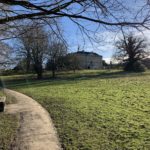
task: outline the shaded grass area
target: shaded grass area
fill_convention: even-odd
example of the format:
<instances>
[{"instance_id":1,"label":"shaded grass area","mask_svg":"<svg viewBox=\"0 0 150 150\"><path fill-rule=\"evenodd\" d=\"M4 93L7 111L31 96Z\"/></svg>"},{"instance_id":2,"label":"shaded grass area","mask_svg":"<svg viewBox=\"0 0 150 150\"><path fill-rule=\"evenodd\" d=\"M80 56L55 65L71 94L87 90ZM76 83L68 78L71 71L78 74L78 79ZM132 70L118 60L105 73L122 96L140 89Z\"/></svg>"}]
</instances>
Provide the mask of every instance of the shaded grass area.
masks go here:
<instances>
[{"instance_id":1,"label":"shaded grass area","mask_svg":"<svg viewBox=\"0 0 150 150\"><path fill-rule=\"evenodd\" d=\"M39 80L38 81L35 74L25 74L6 76L1 76L0 88L1 87L8 88L20 86L29 86L34 84L45 83L48 81L52 81L56 80L60 81L65 80L69 81L80 80L89 80L95 78L107 79L111 78L118 78L123 77L121 78L128 77L144 76L148 76L150 75L150 71L148 71L145 73L130 73L124 72L120 70L121 71L115 70L79 70L75 72L75 73L71 71L61 72L57 72L56 77L54 80L52 77L51 72L45 72L43 76L44 76L43 79ZM64 84L66 83L68 82L64 82ZM59 84L59 82L56 83Z\"/></svg>"},{"instance_id":2,"label":"shaded grass area","mask_svg":"<svg viewBox=\"0 0 150 150\"><path fill-rule=\"evenodd\" d=\"M67 150L137 150L149 150L150 144L150 71L143 74L133 73L135 74L127 74L122 72L84 71L76 74L60 74L59 78L55 80L33 81L29 84L18 84L17 86L12 84L11 87L32 97L43 105L50 113L58 132L63 148Z\"/></svg>"},{"instance_id":3,"label":"shaded grass area","mask_svg":"<svg viewBox=\"0 0 150 150\"><path fill-rule=\"evenodd\" d=\"M17 115L12 115L1 113L0 114L0 150L6 150L10 149L10 146L13 140L16 133L16 132L18 125L18 119Z\"/></svg>"},{"instance_id":4,"label":"shaded grass area","mask_svg":"<svg viewBox=\"0 0 150 150\"><path fill-rule=\"evenodd\" d=\"M13 114L7 114L0 112L0 150L6 150L10 149L11 144L13 141L14 137L15 137L18 126L18 116L17 114L11 115ZM7 97L6 102L6 104L14 103L15 99L11 97ZM0 89L0 97L5 96L5 95L2 89Z\"/></svg>"}]
</instances>

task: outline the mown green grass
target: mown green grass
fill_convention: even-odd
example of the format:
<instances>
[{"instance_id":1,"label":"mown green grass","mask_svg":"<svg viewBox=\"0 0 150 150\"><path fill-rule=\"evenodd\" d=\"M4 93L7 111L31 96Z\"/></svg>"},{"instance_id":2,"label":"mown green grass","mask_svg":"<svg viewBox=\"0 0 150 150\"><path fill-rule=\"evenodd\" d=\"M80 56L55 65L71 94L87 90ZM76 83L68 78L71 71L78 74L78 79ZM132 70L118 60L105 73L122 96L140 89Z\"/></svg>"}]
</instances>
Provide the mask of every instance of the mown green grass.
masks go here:
<instances>
[{"instance_id":1,"label":"mown green grass","mask_svg":"<svg viewBox=\"0 0 150 150\"><path fill-rule=\"evenodd\" d=\"M4 96L4 94L1 88L0 90L0 97Z\"/></svg>"},{"instance_id":2,"label":"mown green grass","mask_svg":"<svg viewBox=\"0 0 150 150\"><path fill-rule=\"evenodd\" d=\"M12 114L7 114L4 112L0 112L0 150L6 150L10 149L11 144L13 141L14 137L15 137L18 126L18 116L17 114L11 115ZM9 103L13 103L14 101L15 100L9 97L6 100L7 105ZM0 97L6 96L5 95L2 89L0 89Z\"/></svg>"},{"instance_id":3,"label":"mown green grass","mask_svg":"<svg viewBox=\"0 0 150 150\"><path fill-rule=\"evenodd\" d=\"M11 143L12 143L15 136L18 125L18 119L17 115L12 115L1 113L0 114L0 150L6 150L10 149Z\"/></svg>"},{"instance_id":4,"label":"mown green grass","mask_svg":"<svg viewBox=\"0 0 150 150\"><path fill-rule=\"evenodd\" d=\"M34 82L26 84L22 84L19 86L10 86L13 88L32 97L43 105L50 113L58 132L63 148L67 150L149 150L150 146L150 71L143 74L136 73L132 74L121 73L119 72L84 71L84 76L81 71L80 73L65 75L65 79L49 80L41 82ZM68 81L66 77L66 76L68 76Z\"/></svg>"}]
</instances>

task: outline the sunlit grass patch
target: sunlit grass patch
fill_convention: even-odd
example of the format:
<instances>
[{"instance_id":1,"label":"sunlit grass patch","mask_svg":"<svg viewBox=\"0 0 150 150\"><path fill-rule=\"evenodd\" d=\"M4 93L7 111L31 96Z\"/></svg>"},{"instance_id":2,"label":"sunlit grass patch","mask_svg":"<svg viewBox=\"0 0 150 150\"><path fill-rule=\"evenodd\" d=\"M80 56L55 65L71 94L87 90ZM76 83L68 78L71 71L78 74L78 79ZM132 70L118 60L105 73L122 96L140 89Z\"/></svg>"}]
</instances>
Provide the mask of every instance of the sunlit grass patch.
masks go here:
<instances>
[{"instance_id":1,"label":"sunlit grass patch","mask_svg":"<svg viewBox=\"0 0 150 150\"><path fill-rule=\"evenodd\" d=\"M102 71L98 71L83 71L77 72L75 75L71 74L65 76L65 73L59 75L65 78L57 80L49 80L41 82L34 84L23 85L16 87L15 86L16 90L20 91L32 97L39 102L49 111L52 118L57 129L63 148L68 150L73 149L77 150L81 149L92 150L110 150L121 149L133 150L140 149L149 150L150 145L149 140L150 142L150 77L149 72L143 73L129 73ZM72 79L67 80L66 76L71 76ZM78 75L78 78L74 77Z\"/></svg>"},{"instance_id":2,"label":"sunlit grass patch","mask_svg":"<svg viewBox=\"0 0 150 150\"><path fill-rule=\"evenodd\" d=\"M4 93L2 89L0 89L0 97L3 97L4 95Z\"/></svg>"}]
</instances>

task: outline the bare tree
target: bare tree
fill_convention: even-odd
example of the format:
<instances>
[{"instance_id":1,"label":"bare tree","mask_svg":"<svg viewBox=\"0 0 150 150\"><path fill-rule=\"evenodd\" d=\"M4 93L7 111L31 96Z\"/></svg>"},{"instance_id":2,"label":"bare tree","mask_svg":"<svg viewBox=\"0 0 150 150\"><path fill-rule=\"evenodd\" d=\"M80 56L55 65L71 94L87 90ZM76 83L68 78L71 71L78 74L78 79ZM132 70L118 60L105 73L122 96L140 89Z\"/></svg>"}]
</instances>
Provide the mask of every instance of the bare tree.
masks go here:
<instances>
[{"instance_id":1,"label":"bare tree","mask_svg":"<svg viewBox=\"0 0 150 150\"><path fill-rule=\"evenodd\" d=\"M144 28L145 29L150 29L150 5L149 0L139 0L131 1L127 2L123 0L53 0L49 1L45 0L35 0L37 1L31 0L0 0L0 29L4 36L1 40L9 38L16 38L18 35L15 34L14 29L19 28L25 21L30 25L31 22L37 20L47 24L53 31L55 28L59 28L56 20L59 18L67 18L75 24L78 28L83 38L86 36L90 41L96 39L98 31L103 30L111 30L120 29L121 27L125 28L131 27L135 28L140 31ZM55 27L52 27L52 24L47 20L49 20L55 24ZM58 31L57 35L62 38L64 38L58 34L61 34ZM90 25L94 25L91 27ZM91 35L92 32L92 37Z\"/></svg>"},{"instance_id":2,"label":"bare tree","mask_svg":"<svg viewBox=\"0 0 150 150\"><path fill-rule=\"evenodd\" d=\"M40 19L44 21L48 18L55 21L56 18L63 18L65 17L69 19L78 26L82 33L85 33L89 37L88 31L91 30L83 25L83 21L88 23L90 22L95 23L98 25L95 30L96 33L97 27L109 29L109 27L121 27L119 26L126 27L126 26L133 27L139 29L139 27L143 27L149 29L150 23L150 7L149 0L142 0L144 1L139 0L127 2L123 0L53 0L49 1L45 0L37 0L35 1L31 0L25 1L27 0L0 0L0 14L1 16L0 20L0 24L6 24L12 28L17 26L16 21L25 19L30 20Z\"/></svg>"},{"instance_id":3,"label":"bare tree","mask_svg":"<svg viewBox=\"0 0 150 150\"><path fill-rule=\"evenodd\" d=\"M16 0L0 0L1 6L1 15L3 16L0 20L0 24L1 24L12 21L17 20L28 18L30 19L37 18L44 18L50 17L48 18L62 17L77 18L91 21L108 25L138 25L142 24L148 21L149 16L145 15L146 18L140 22L133 22L125 21L122 15L122 19L119 14L114 16L111 12L119 12L123 11L122 14L126 11L126 12L130 12L129 6L127 3L121 0L115 0L117 1L109 0L102 0L104 1L96 0L56 0L58 1L54 0L49 1L45 0L38 0L35 2L32 0L27 1L25 0L20 1ZM141 8L145 7L149 6L149 0L145 0L141 3L141 7L140 6L138 10L136 10L136 15L138 15L138 13L143 12ZM109 15L109 17L113 17L116 21L120 21L118 22L105 21L100 19L100 15L102 15L102 17ZM94 18L93 17L89 17L85 14L91 13ZM74 6L77 5L80 7L75 7L75 10L74 8L70 6ZM134 4L138 3L138 0L137 1L132 3ZM118 15L120 17L117 19ZM18 6L18 8L15 7Z\"/></svg>"},{"instance_id":4,"label":"bare tree","mask_svg":"<svg viewBox=\"0 0 150 150\"><path fill-rule=\"evenodd\" d=\"M25 62L25 66L24 70L25 69L27 73L30 71L31 65L31 60L32 62L31 55L32 50L30 46L31 45L29 45L32 40L33 34L32 36L32 32L30 32L31 28L32 27L24 27L18 32L20 32L19 41L18 43L17 41L17 48L16 52L17 54L17 58L18 56L20 60L21 58L21 62L24 58Z\"/></svg>"},{"instance_id":5,"label":"bare tree","mask_svg":"<svg viewBox=\"0 0 150 150\"><path fill-rule=\"evenodd\" d=\"M124 38L117 41L116 44L117 50L115 54L115 57L116 59L124 64L125 64L124 70L127 71L137 71L135 67L137 67L137 64L140 65L139 63L143 58L148 57L147 44L145 39L140 37L138 37L130 33L129 35L125 36L124 37Z\"/></svg>"},{"instance_id":6,"label":"bare tree","mask_svg":"<svg viewBox=\"0 0 150 150\"><path fill-rule=\"evenodd\" d=\"M55 74L57 67L59 58L65 56L67 53L67 48L66 44L61 41L58 39L56 38L58 37L52 37L51 39L50 37L49 43L48 58L48 62L51 66L52 73L52 77L55 78L56 75Z\"/></svg>"},{"instance_id":7,"label":"bare tree","mask_svg":"<svg viewBox=\"0 0 150 150\"><path fill-rule=\"evenodd\" d=\"M76 70L80 68L79 65L80 67L79 62L78 58L73 54L71 53L67 55L66 58L67 63L66 66L67 68L74 71L74 74Z\"/></svg>"},{"instance_id":8,"label":"bare tree","mask_svg":"<svg viewBox=\"0 0 150 150\"><path fill-rule=\"evenodd\" d=\"M34 69L37 74L37 78L40 79L42 78L43 68L43 64L45 57L46 59L46 55L48 48L48 38L47 34L44 29L40 26L39 25L35 26L35 24L34 24L29 27L25 27L21 30L25 32L25 33L20 36L20 38L19 38L22 45L20 51L20 52L26 59L26 67L27 71L29 70L31 62L33 65Z\"/></svg>"},{"instance_id":9,"label":"bare tree","mask_svg":"<svg viewBox=\"0 0 150 150\"><path fill-rule=\"evenodd\" d=\"M3 42L0 42L0 65L1 67L0 68L5 67L9 64L10 64L12 60L11 59L11 47L7 44Z\"/></svg>"}]
</instances>

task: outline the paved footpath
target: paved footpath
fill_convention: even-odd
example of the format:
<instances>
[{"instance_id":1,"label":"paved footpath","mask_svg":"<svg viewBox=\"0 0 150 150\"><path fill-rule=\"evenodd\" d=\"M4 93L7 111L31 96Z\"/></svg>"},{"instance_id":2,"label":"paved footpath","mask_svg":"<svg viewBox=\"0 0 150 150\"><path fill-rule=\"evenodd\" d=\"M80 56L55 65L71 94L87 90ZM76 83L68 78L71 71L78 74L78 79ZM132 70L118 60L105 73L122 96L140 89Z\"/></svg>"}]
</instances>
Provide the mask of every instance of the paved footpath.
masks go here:
<instances>
[{"instance_id":1,"label":"paved footpath","mask_svg":"<svg viewBox=\"0 0 150 150\"><path fill-rule=\"evenodd\" d=\"M17 132L17 136L11 148L11 150L61 150L60 145L55 128L54 127L51 119L48 112L39 104L36 101L29 97L23 94L19 93L18 92L6 89L5 91L8 95L13 97L16 98L17 102L16 104L11 104L6 106L6 110L5 108L6 113L18 113L19 115L19 128Z\"/></svg>"}]
</instances>

